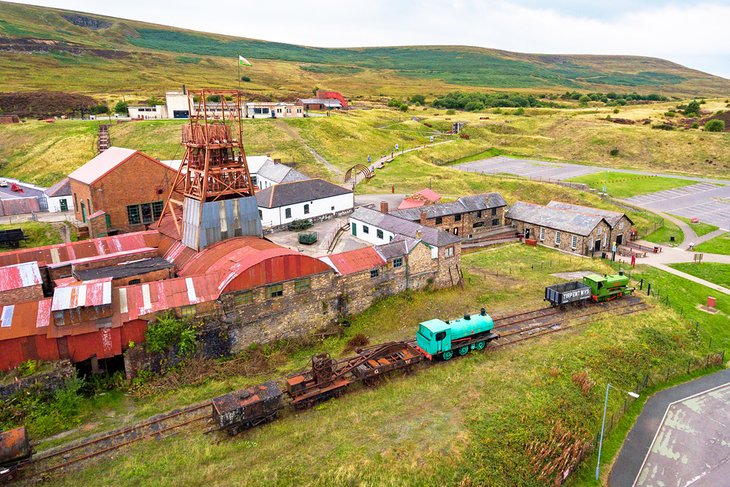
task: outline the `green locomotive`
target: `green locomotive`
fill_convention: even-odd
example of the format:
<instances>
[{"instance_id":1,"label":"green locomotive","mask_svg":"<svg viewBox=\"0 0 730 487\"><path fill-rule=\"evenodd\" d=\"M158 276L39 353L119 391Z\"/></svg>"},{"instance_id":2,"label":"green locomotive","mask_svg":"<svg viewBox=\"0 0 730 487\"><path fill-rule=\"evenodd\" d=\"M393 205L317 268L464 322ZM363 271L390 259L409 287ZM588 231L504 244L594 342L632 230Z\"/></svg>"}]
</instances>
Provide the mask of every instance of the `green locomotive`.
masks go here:
<instances>
[{"instance_id":1,"label":"green locomotive","mask_svg":"<svg viewBox=\"0 0 730 487\"><path fill-rule=\"evenodd\" d=\"M494 323L492 319L486 312L483 307L479 315L466 315L462 318L449 321L445 321L438 319L433 319L420 323L416 336L417 348L427 359L432 360L439 357L445 360L451 359L456 352L459 356L465 355L471 350L482 350L489 341L499 338L497 334L493 333Z\"/></svg>"},{"instance_id":2,"label":"green locomotive","mask_svg":"<svg viewBox=\"0 0 730 487\"><path fill-rule=\"evenodd\" d=\"M629 278L624 275L623 271L619 271L619 274L601 276L597 274L590 274L583 277L583 283L591 288L591 300L595 302L603 302L612 300L628 294L632 294L635 288L629 287Z\"/></svg>"}]
</instances>

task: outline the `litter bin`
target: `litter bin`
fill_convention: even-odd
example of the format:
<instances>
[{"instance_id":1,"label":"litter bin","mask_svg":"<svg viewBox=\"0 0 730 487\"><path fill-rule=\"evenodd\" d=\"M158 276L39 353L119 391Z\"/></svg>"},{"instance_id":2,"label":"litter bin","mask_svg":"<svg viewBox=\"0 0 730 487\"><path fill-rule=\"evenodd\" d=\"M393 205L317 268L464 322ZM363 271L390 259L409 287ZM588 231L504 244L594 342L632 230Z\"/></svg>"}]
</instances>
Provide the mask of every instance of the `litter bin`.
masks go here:
<instances>
[{"instance_id":1,"label":"litter bin","mask_svg":"<svg viewBox=\"0 0 730 487\"><path fill-rule=\"evenodd\" d=\"M653 252L656 253L660 252L659 251L659 247L658 246L654 246L653 248Z\"/></svg>"},{"instance_id":2,"label":"litter bin","mask_svg":"<svg viewBox=\"0 0 730 487\"><path fill-rule=\"evenodd\" d=\"M675 236L670 236L670 242L675 242Z\"/></svg>"}]
</instances>

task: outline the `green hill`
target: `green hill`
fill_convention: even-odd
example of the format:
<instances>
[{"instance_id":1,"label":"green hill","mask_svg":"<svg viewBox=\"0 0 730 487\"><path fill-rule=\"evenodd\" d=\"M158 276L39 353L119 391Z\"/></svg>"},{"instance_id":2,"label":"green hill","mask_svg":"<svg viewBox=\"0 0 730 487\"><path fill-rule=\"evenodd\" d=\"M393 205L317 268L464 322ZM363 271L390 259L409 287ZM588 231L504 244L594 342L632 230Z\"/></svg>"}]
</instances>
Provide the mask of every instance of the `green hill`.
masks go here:
<instances>
[{"instance_id":1,"label":"green hill","mask_svg":"<svg viewBox=\"0 0 730 487\"><path fill-rule=\"evenodd\" d=\"M661 59L631 56L592 56L524 54L466 46L418 46L339 49L319 48L204 33L122 19L55 9L0 2L0 91L57 90L102 95L158 95L181 84L232 87L237 84L236 55L244 54L255 62L245 73L253 81L244 84L247 91L279 96L308 93L315 86L342 90L351 96L388 96L418 93L434 94L456 89L506 89L556 91L569 90L658 92L682 96L725 96L730 90L730 80L714 76Z\"/></svg>"}]
</instances>

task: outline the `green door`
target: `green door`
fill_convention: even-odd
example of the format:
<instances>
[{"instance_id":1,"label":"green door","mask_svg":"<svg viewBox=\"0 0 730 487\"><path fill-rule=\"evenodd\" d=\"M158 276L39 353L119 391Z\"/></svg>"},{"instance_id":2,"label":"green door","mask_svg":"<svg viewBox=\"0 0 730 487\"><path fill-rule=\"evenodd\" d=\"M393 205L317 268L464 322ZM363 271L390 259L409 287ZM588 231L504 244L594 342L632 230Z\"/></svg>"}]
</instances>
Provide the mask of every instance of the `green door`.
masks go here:
<instances>
[{"instance_id":1,"label":"green door","mask_svg":"<svg viewBox=\"0 0 730 487\"><path fill-rule=\"evenodd\" d=\"M60 209L63 213L64 212L68 211L68 204L66 199L64 198L60 200Z\"/></svg>"},{"instance_id":2,"label":"green door","mask_svg":"<svg viewBox=\"0 0 730 487\"><path fill-rule=\"evenodd\" d=\"M85 224L86 220L86 210L85 205L82 201L81 206L82 220Z\"/></svg>"},{"instance_id":3,"label":"green door","mask_svg":"<svg viewBox=\"0 0 730 487\"><path fill-rule=\"evenodd\" d=\"M354 223L352 223L351 226L352 234L353 236L357 236L356 224Z\"/></svg>"},{"instance_id":4,"label":"green door","mask_svg":"<svg viewBox=\"0 0 730 487\"><path fill-rule=\"evenodd\" d=\"M111 221L110 216L111 215L107 214L105 216L106 225L107 229L111 229Z\"/></svg>"}]
</instances>

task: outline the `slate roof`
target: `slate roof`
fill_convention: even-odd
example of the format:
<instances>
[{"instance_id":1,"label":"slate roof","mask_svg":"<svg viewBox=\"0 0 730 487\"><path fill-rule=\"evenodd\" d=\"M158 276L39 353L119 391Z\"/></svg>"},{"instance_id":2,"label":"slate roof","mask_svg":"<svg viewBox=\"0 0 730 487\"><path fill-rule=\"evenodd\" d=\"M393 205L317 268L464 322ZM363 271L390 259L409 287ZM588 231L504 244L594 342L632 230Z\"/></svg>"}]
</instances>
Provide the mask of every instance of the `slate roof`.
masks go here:
<instances>
[{"instance_id":1,"label":"slate roof","mask_svg":"<svg viewBox=\"0 0 730 487\"><path fill-rule=\"evenodd\" d=\"M415 208L398 209L391 212L391 214L411 221L420 221L420 216L423 211L428 219L469 212L484 210L506 206L506 202L499 193L488 193L486 194L476 195L461 197L457 201L445 203L423 206Z\"/></svg>"},{"instance_id":2,"label":"slate roof","mask_svg":"<svg viewBox=\"0 0 730 487\"><path fill-rule=\"evenodd\" d=\"M573 234L586 236L590 234L601 221L606 221L602 216L594 215L588 215L572 211L559 209L523 202L516 202L507 212L505 216L510 219L524 222Z\"/></svg>"},{"instance_id":3,"label":"slate roof","mask_svg":"<svg viewBox=\"0 0 730 487\"><path fill-rule=\"evenodd\" d=\"M346 194L352 194L352 191L324 180L320 179L305 179L307 180L290 182L274 185L256 193L257 205L264 208L274 208Z\"/></svg>"},{"instance_id":4,"label":"slate roof","mask_svg":"<svg viewBox=\"0 0 730 487\"><path fill-rule=\"evenodd\" d=\"M72 194L70 186L70 179L67 177L45 190L45 194L50 197L56 197L69 196Z\"/></svg>"},{"instance_id":5,"label":"slate roof","mask_svg":"<svg viewBox=\"0 0 730 487\"><path fill-rule=\"evenodd\" d=\"M115 265L89 269L74 272L80 281L86 281L109 277L113 279L117 279L139 275L163 269L170 269L175 265L161 257L149 258L126 262Z\"/></svg>"},{"instance_id":6,"label":"slate roof","mask_svg":"<svg viewBox=\"0 0 730 487\"><path fill-rule=\"evenodd\" d=\"M420 242L420 240L408 237L398 236L391 242L381 245L376 246L375 249L383 259L387 260L408 255Z\"/></svg>"},{"instance_id":7,"label":"slate roof","mask_svg":"<svg viewBox=\"0 0 730 487\"><path fill-rule=\"evenodd\" d=\"M440 247L449 245L460 242L461 239L449 233L433 227L429 227L389 214L385 214L369 208L363 207L359 207L351 214L350 219L358 220L378 228L388 231L397 235L414 238L418 238L416 233L420 233L420 239L425 243L432 246Z\"/></svg>"},{"instance_id":8,"label":"slate roof","mask_svg":"<svg viewBox=\"0 0 730 487\"><path fill-rule=\"evenodd\" d=\"M267 163L269 162L272 164L275 162L269 157L265 155L261 156L246 156L247 163L250 174L258 174L259 170Z\"/></svg>"},{"instance_id":9,"label":"slate roof","mask_svg":"<svg viewBox=\"0 0 730 487\"><path fill-rule=\"evenodd\" d=\"M572 211L589 215L602 216L609 224L611 228L615 227L622 217L626 216L630 223L634 222L623 213L602 209L567 203L556 201L550 201L546 207Z\"/></svg>"},{"instance_id":10,"label":"slate roof","mask_svg":"<svg viewBox=\"0 0 730 487\"><path fill-rule=\"evenodd\" d=\"M255 173L262 177L275 182L277 184L288 182L307 180L309 177L298 171L284 164L277 163L269 159L262 164Z\"/></svg>"}]
</instances>

